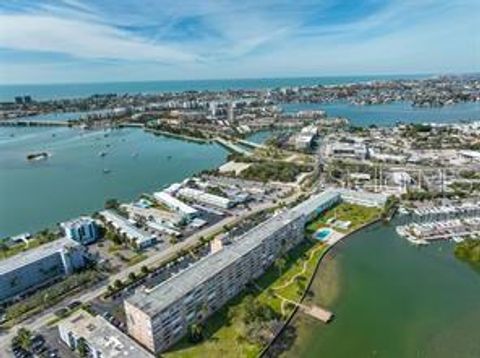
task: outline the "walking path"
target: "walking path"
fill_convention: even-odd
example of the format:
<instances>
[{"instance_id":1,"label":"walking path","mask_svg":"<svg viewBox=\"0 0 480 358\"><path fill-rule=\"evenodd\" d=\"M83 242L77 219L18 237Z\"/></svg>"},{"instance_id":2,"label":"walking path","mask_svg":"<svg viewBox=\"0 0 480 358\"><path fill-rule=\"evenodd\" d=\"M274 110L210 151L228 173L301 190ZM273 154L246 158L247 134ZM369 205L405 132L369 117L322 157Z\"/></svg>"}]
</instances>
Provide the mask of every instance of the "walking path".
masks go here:
<instances>
[{"instance_id":1,"label":"walking path","mask_svg":"<svg viewBox=\"0 0 480 358\"><path fill-rule=\"evenodd\" d=\"M306 313L312 316L325 322L328 322L331 318L332 314L329 312L321 308L316 306L308 307L287 298L275 292L284 289L294 283L297 278L303 276L306 272L311 261L315 256L318 251L326 249L323 245L311 251L307 260L303 263L302 270L294 275L286 282L278 286L272 288L274 294L277 298L281 299L281 312L284 317L286 314L286 304L291 303L296 305L300 307ZM326 240L326 244L330 246L335 244L342 239L345 235L336 231L332 229L332 231L328 239Z\"/></svg>"}]
</instances>

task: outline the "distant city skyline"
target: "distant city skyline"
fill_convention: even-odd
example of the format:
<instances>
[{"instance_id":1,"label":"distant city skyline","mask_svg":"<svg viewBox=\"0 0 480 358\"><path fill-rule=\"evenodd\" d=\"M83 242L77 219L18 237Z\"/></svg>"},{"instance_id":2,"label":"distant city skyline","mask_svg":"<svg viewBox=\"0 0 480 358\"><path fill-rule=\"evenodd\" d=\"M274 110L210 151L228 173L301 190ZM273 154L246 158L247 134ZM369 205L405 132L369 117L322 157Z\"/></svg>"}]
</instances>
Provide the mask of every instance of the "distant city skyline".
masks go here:
<instances>
[{"instance_id":1,"label":"distant city skyline","mask_svg":"<svg viewBox=\"0 0 480 358\"><path fill-rule=\"evenodd\" d=\"M480 72L480 38L477 27L480 22L480 2L476 0L421 0L417 1L387 0L344 1L336 0L313 1L309 0L221 1L165 0L137 2L132 0L114 1L72 0L52 1L13 0L0 4L0 84L31 83L62 83L163 80L293 77L384 74L457 73Z\"/></svg>"}]
</instances>

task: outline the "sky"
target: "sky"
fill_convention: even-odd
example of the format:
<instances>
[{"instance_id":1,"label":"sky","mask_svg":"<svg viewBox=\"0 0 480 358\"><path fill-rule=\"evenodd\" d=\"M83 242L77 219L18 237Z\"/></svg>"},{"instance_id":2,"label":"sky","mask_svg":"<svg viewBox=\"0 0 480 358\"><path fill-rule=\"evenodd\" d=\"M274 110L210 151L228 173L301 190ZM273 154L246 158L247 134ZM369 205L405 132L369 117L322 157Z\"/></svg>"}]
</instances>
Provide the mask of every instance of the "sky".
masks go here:
<instances>
[{"instance_id":1,"label":"sky","mask_svg":"<svg viewBox=\"0 0 480 358\"><path fill-rule=\"evenodd\" d=\"M5 0L0 3L0 84L203 79L357 75L372 74L462 73L480 72L480 0L216 0Z\"/></svg>"}]
</instances>

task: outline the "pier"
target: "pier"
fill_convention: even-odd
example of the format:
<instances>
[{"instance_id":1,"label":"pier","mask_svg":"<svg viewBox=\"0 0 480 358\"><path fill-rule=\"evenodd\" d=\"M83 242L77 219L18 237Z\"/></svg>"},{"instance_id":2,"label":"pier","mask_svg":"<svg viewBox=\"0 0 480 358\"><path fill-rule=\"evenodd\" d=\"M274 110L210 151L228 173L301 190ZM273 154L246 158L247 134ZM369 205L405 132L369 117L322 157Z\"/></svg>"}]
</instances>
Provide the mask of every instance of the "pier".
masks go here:
<instances>
[{"instance_id":1,"label":"pier","mask_svg":"<svg viewBox=\"0 0 480 358\"><path fill-rule=\"evenodd\" d=\"M332 319L333 317L333 313L320 307L315 305L311 306L299 305L299 307L303 312L312 317L316 319L325 323L329 323Z\"/></svg>"},{"instance_id":2,"label":"pier","mask_svg":"<svg viewBox=\"0 0 480 358\"><path fill-rule=\"evenodd\" d=\"M334 315L332 312L325 309L319 306L315 305L307 305L296 302L288 299L284 297L277 294L277 298L278 297L298 307L301 311L310 316L324 323L329 323L333 319Z\"/></svg>"}]
</instances>

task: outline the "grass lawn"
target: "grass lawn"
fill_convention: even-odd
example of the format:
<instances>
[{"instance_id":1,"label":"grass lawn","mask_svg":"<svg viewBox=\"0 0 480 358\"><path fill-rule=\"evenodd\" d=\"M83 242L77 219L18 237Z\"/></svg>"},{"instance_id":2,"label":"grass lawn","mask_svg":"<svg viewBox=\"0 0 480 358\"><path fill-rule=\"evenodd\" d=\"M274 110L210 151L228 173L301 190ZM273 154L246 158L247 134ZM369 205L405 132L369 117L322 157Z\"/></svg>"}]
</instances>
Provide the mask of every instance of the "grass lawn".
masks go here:
<instances>
[{"instance_id":1,"label":"grass lawn","mask_svg":"<svg viewBox=\"0 0 480 358\"><path fill-rule=\"evenodd\" d=\"M275 294L296 301L300 298L310 277L314 272L317 263L327 246L307 239L289 252L285 260L285 266L281 273L274 265L264 273L255 283L255 288L248 289L237 296L208 319L204 324L204 333L205 339L201 343L195 344L190 343L188 338L184 338L167 352L161 355L164 357L256 357L263 347L257 344L252 344L241 338L241 334L244 330L244 324L238 315L239 309L246 295L251 294L262 303L269 305L278 313L282 314L282 299ZM298 281L297 276L305 277L300 280L300 287ZM291 312L285 309L285 315Z\"/></svg>"},{"instance_id":2,"label":"grass lawn","mask_svg":"<svg viewBox=\"0 0 480 358\"><path fill-rule=\"evenodd\" d=\"M19 243L9 247L7 246L2 246L0 249L0 260L5 259L20 253L21 252L33 249L39 247L39 246L53 241L59 239L59 236L53 233L46 231L48 232L41 232L34 235L29 241L28 239L28 244L24 243Z\"/></svg>"},{"instance_id":3,"label":"grass lawn","mask_svg":"<svg viewBox=\"0 0 480 358\"><path fill-rule=\"evenodd\" d=\"M139 253L132 256L129 258L128 259L128 264L127 264L129 267L137 264L140 262L141 262L148 258L149 257L145 254Z\"/></svg>"},{"instance_id":4,"label":"grass lawn","mask_svg":"<svg viewBox=\"0 0 480 358\"><path fill-rule=\"evenodd\" d=\"M307 232L311 234L318 230L319 228L327 226L327 221L331 218L336 217L337 220L346 221L350 221L351 223L348 229L343 229L335 227L333 228L336 230L343 233L348 233L373 220L380 216L382 211L380 208L372 207L367 207L355 204L346 203L342 203L337 206L329 210L313 221L307 226Z\"/></svg>"}]
</instances>

